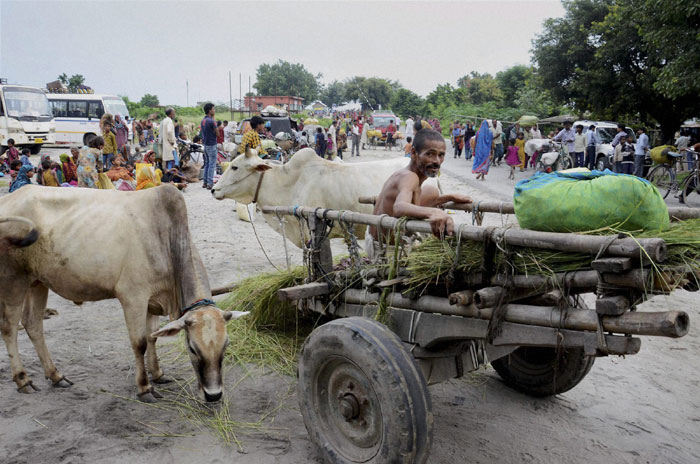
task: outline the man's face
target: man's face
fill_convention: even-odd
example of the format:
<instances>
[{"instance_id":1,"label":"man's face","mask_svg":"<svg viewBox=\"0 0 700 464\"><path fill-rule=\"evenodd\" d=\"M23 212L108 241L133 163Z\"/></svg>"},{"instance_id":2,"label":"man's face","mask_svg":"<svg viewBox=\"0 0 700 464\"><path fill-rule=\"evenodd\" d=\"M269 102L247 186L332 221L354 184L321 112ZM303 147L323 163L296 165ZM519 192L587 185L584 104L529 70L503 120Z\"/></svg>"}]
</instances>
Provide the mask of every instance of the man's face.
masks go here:
<instances>
[{"instance_id":1,"label":"man's face","mask_svg":"<svg viewBox=\"0 0 700 464\"><path fill-rule=\"evenodd\" d=\"M438 175L440 167L444 160L446 149L446 145L444 140L429 140L419 154L414 147L412 150L412 156L420 172L427 177L435 177Z\"/></svg>"},{"instance_id":2,"label":"man's face","mask_svg":"<svg viewBox=\"0 0 700 464\"><path fill-rule=\"evenodd\" d=\"M256 129L257 132L259 133L263 133L265 129L265 128L264 124L259 124Z\"/></svg>"},{"instance_id":3,"label":"man's face","mask_svg":"<svg viewBox=\"0 0 700 464\"><path fill-rule=\"evenodd\" d=\"M571 128L571 124L569 123L565 123L564 127L565 127L566 130L570 130Z\"/></svg>"},{"instance_id":4,"label":"man's face","mask_svg":"<svg viewBox=\"0 0 700 464\"><path fill-rule=\"evenodd\" d=\"M211 118L212 117L215 115L215 109L216 108L212 107L209 112L208 114Z\"/></svg>"},{"instance_id":5,"label":"man's face","mask_svg":"<svg viewBox=\"0 0 700 464\"><path fill-rule=\"evenodd\" d=\"M637 133L638 137L639 135L640 137L643 132L642 130L638 130Z\"/></svg>"}]
</instances>

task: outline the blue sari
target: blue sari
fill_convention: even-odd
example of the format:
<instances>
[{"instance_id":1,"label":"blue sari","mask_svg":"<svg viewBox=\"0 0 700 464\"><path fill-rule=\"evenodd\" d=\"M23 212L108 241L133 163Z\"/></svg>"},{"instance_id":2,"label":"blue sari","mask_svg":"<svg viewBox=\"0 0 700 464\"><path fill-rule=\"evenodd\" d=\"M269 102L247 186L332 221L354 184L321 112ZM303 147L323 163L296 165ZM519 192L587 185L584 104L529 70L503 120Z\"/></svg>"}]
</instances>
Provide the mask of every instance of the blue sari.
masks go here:
<instances>
[{"instance_id":1,"label":"blue sari","mask_svg":"<svg viewBox=\"0 0 700 464\"><path fill-rule=\"evenodd\" d=\"M27 173L34 168L30 165L25 165L21 167L19 172L15 180L11 185L9 191L11 193L25 185L31 184L31 180L28 178Z\"/></svg>"},{"instance_id":2,"label":"blue sari","mask_svg":"<svg viewBox=\"0 0 700 464\"><path fill-rule=\"evenodd\" d=\"M487 174L490 166L490 158L493 136L489 128L486 120L484 120L481 125L477 135L476 136L477 138L475 143L473 167L472 168L472 173L477 174Z\"/></svg>"}]
</instances>

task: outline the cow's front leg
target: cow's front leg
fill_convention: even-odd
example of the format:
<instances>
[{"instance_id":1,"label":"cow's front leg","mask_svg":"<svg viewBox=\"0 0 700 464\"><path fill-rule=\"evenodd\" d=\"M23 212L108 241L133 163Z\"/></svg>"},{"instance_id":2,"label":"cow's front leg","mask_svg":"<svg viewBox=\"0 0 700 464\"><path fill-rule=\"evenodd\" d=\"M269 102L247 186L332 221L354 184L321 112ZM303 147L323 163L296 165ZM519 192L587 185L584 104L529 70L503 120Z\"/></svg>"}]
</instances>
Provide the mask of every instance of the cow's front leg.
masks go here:
<instances>
[{"instance_id":1,"label":"cow's front leg","mask_svg":"<svg viewBox=\"0 0 700 464\"><path fill-rule=\"evenodd\" d=\"M9 358L14 381L17 385L18 391L24 393L31 393L32 389L40 390L33 385L22 364L18 349L17 341L18 325L22 315L23 303L17 304L4 304L4 308L0 308L0 330L6 346Z\"/></svg>"},{"instance_id":2,"label":"cow's front leg","mask_svg":"<svg viewBox=\"0 0 700 464\"><path fill-rule=\"evenodd\" d=\"M73 385L71 381L61 375L57 370L53 362L45 342L43 326L44 314L48 293L48 288L40 284L31 288L25 300L22 318L22 323L39 357L45 372L45 377L51 381L54 386L66 386Z\"/></svg>"},{"instance_id":3,"label":"cow's front leg","mask_svg":"<svg viewBox=\"0 0 700 464\"><path fill-rule=\"evenodd\" d=\"M154 402L161 397L153 388L149 381L146 371L144 362L144 358L147 348L148 340L148 332L146 303L142 304L134 304L130 302L122 301L125 319L132 349L135 357L135 363L136 381L138 397L141 401L148 402Z\"/></svg>"},{"instance_id":4,"label":"cow's front leg","mask_svg":"<svg viewBox=\"0 0 700 464\"><path fill-rule=\"evenodd\" d=\"M153 337L150 335L159 329L159 317L148 313L147 319L148 333L147 341L146 360L153 382L157 384L163 384L171 382L173 380L164 375L160 367L156 350L156 344L157 338Z\"/></svg>"}]
</instances>

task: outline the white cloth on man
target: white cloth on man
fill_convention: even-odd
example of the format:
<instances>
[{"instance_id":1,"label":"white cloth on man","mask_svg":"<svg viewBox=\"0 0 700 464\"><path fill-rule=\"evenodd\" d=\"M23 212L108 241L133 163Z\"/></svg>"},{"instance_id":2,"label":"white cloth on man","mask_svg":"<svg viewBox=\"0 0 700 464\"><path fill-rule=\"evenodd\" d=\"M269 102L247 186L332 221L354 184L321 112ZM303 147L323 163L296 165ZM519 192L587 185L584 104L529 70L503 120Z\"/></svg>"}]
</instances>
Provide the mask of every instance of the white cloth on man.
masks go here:
<instances>
[{"instance_id":1,"label":"white cloth on man","mask_svg":"<svg viewBox=\"0 0 700 464\"><path fill-rule=\"evenodd\" d=\"M535 126L530 129L530 134L531 132L532 139L540 139L542 138L542 134L540 130Z\"/></svg>"},{"instance_id":2,"label":"white cloth on man","mask_svg":"<svg viewBox=\"0 0 700 464\"><path fill-rule=\"evenodd\" d=\"M331 153L334 155L338 154L337 153L337 145L336 130L335 126L331 125L328 130L327 134L327 138L332 141L332 148Z\"/></svg>"},{"instance_id":3,"label":"white cloth on man","mask_svg":"<svg viewBox=\"0 0 700 464\"><path fill-rule=\"evenodd\" d=\"M409 117L405 122L406 127L405 130L405 135L406 137L410 136L413 137L414 131L414 123L413 119Z\"/></svg>"},{"instance_id":4,"label":"white cloth on man","mask_svg":"<svg viewBox=\"0 0 700 464\"><path fill-rule=\"evenodd\" d=\"M166 116L161 122L160 127L159 137L162 138L162 161L174 161L173 151L177 148L177 141L175 135L174 124L171 118Z\"/></svg>"},{"instance_id":5,"label":"white cloth on man","mask_svg":"<svg viewBox=\"0 0 700 464\"><path fill-rule=\"evenodd\" d=\"M502 125L500 121L496 121L496 126L494 127L492 120L488 120L487 123L490 130L492 134L494 141L493 139L494 144L502 144L502 138L501 136L503 132Z\"/></svg>"},{"instance_id":6,"label":"white cloth on man","mask_svg":"<svg viewBox=\"0 0 700 464\"><path fill-rule=\"evenodd\" d=\"M233 140L233 135L235 132L237 128L237 123L234 121L230 121L224 129L224 142L232 142Z\"/></svg>"}]
</instances>

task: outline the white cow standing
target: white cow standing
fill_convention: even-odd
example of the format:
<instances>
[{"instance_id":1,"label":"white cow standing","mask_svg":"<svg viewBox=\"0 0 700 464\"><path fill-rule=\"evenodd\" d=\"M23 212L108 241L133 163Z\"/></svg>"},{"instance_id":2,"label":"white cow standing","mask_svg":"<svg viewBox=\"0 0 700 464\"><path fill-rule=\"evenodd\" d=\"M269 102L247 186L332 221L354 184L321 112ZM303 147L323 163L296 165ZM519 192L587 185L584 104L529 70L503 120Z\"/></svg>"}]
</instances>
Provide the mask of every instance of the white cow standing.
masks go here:
<instances>
[{"instance_id":1,"label":"white cow standing","mask_svg":"<svg viewBox=\"0 0 700 464\"><path fill-rule=\"evenodd\" d=\"M408 164L409 158L402 157L388 160L352 163L336 163L320 158L313 149L306 148L297 152L288 163L281 165L272 164L260 159L255 151L247 150L245 155L240 155L234 159L212 190L213 196L218 200L229 198L244 204L252 203L258 189L257 203L261 206L303 206L352 211L371 214L374 206L358 202L360 196L376 196L392 173ZM298 247L302 247L302 236L298 221L287 218L285 222L285 236ZM283 233L277 216L265 214L266 222L278 233ZM359 239L364 238L366 227L355 225L355 232ZM435 185L438 179L425 181Z\"/></svg>"},{"instance_id":2,"label":"white cow standing","mask_svg":"<svg viewBox=\"0 0 700 464\"><path fill-rule=\"evenodd\" d=\"M121 303L135 360L136 381L139 399L150 402L161 396L154 390L146 372L145 360L154 384L167 381L159 365L155 347L156 338L185 330L187 347L199 382L199 389L207 401L217 401L222 393L221 365L228 340L225 325L227 321L247 313L222 311L212 302L207 274L189 233L185 203L179 191L172 184L137 192L75 188L54 189L38 186L26 186L0 199L0 280L4 286L0 295L0 329L8 351L14 380L20 392L29 392L34 385L22 365L17 346L17 330L20 319L39 356L47 378L56 386L67 380L55 367L44 340L43 319L49 289L75 303L116 298ZM158 331L158 316L170 316L171 322Z\"/></svg>"}]
</instances>

